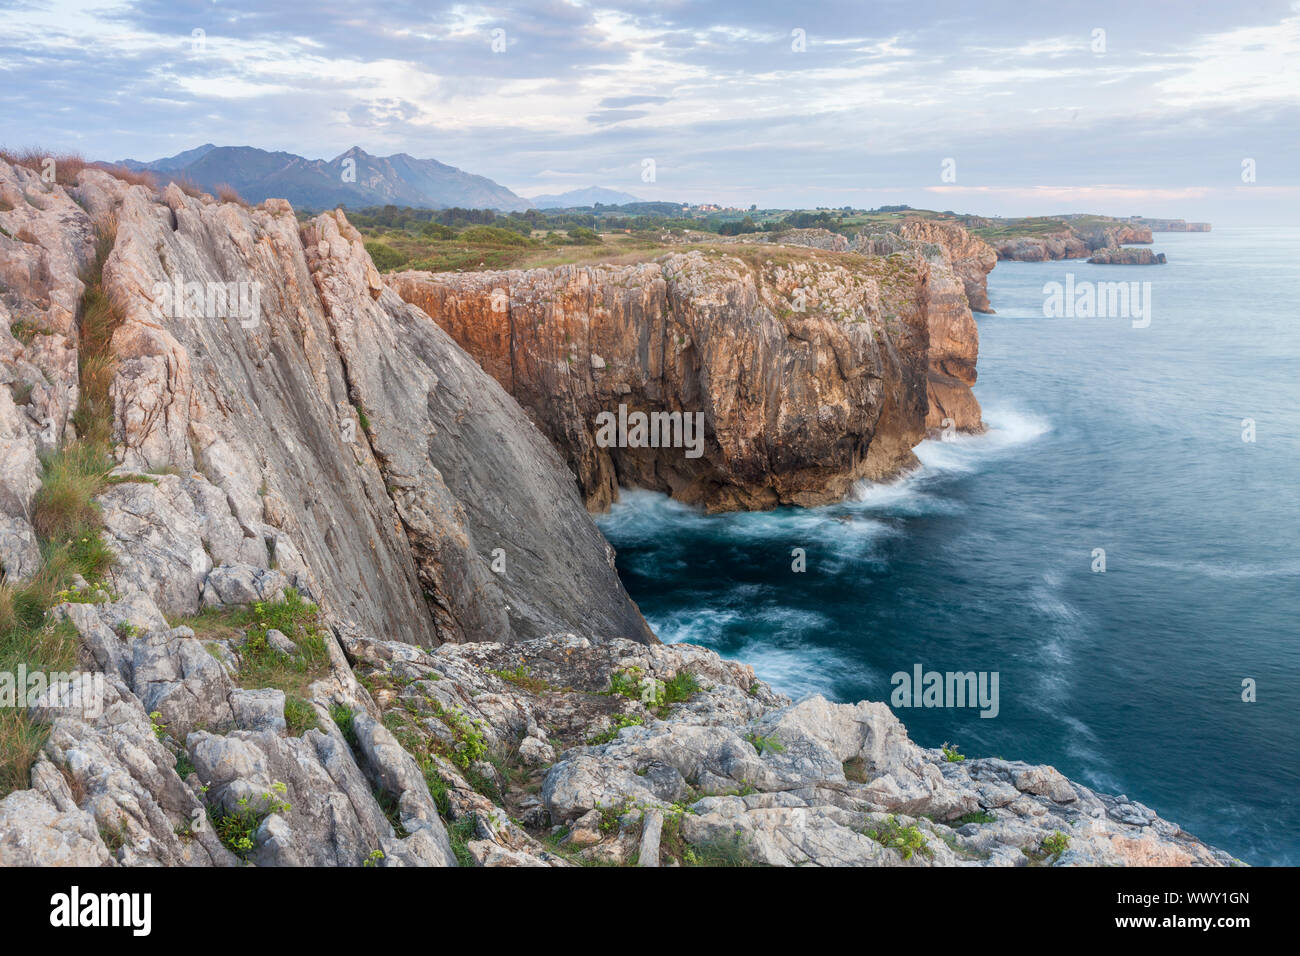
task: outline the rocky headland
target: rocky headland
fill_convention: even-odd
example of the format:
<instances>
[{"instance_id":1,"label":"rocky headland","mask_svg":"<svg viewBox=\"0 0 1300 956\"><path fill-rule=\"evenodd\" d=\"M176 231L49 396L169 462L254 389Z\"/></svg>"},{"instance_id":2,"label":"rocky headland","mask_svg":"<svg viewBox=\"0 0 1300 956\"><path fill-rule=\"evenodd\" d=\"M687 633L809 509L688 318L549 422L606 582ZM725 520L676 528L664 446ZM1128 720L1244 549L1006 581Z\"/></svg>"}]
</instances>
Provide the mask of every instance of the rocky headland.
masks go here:
<instances>
[{"instance_id":1,"label":"rocky headland","mask_svg":"<svg viewBox=\"0 0 1300 956\"><path fill-rule=\"evenodd\" d=\"M1207 222L1190 222L1180 219L1165 219L1142 217L1135 217L1133 221L1148 228L1153 232L1211 232L1211 224Z\"/></svg>"},{"instance_id":2,"label":"rocky headland","mask_svg":"<svg viewBox=\"0 0 1300 956\"><path fill-rule=\"evenodd\" d=\"M1148 244L1153 242L1152 231L1147 226L1117 222L1094 226L1068 225L1062 229L1037 234L1017 235L993 241L998 259L1021 261L1043 261L1063 259L1085 258L1097 250L1133 243Z\"/></svg>"},{"instance_id":3,"label":"rocky headland","mask_svg":"<svg viewBox=\"0 0 1300 956\"><path fill-rule=\"evenodd\" d=\"M714 506L748 507L826 497L855 477L899 466L926 428L936 367L961 384L975 358L965 282L939 255L696 250L637 265L383 280L342 213L299 222L282 200L251 207L168 186L160 192L87 167L50 184L25 167L0 162L0 562L0 666L71 674L0 711L0 865L662 865L728 863L848 865L1216 865L1234 862L1132 800L1099 794L1048 767L919 748L884 704L786 700L742 665L691 645L660 646L618 581L612 552L584 508L613 473L687 492ZM700 471L584 445L578 414L605 400L707 411L712 423ZM507 319L492 307L493 289L504 289Z\"/></svg>"},{"instance_id":4,"label":"rocky headland","mask_svg":"<svg viewBox=\"0 0 1300 956\"><path fill-rule=\"evenodd\" d=\"M521 404L566 458L592 511L609 507L621 485L651 488L712 510L761 509L783 504L814 505L841 499L856 480L886 478L914 465L911 448L927 434L946 429L979 432L984 427L971 388L975 382L979 335L969 306L971 294L987 308L984 279L996 260L989 247L955 226L853 241L824 230L795 230L762 245L738 243L674 254L643 264L448 274L406 272L386 277L391 289L432 317ZM601 447L597 417L621 406L648 414L703 414L705 441L700 457L684 456L680 447Z\"/></svg>"}]
</instances>

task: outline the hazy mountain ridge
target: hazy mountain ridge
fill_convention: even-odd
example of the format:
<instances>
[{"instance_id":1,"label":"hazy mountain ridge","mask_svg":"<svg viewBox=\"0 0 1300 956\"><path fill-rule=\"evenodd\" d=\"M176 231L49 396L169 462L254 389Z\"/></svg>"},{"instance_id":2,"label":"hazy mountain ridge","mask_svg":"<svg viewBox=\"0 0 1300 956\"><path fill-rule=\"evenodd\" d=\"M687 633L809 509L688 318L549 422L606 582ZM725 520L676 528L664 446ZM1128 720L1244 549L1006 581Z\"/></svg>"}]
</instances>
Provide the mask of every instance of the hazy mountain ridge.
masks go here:
<instances>
[{"instance_id":1,"label":"hazy mountain ridge","mask_svg":"<svg viewBox=\"0 0 1300 956\"><path fill-rule=\"evenodd\" d=\"M558 194L543 194L531 197L531 202L536 208L545 209L578 208L598 205L620 205L645 201L629 193L592 185L588 187L569 190Z\"/></svg>"},{"instance_id":2,"label":"hazy mountain ridge","mask_svg":"<svg viewBox=\"0 0 1300 956\"><path fill-rule=\"evenodd\" d=\"M331 160L311 160L289 152L264 150L253 147L204 145L177 155L147 162L124 160L118 164L130 169L151 171L165 181L188 180L208 191L227 183L252 203L269 198L285 198L297 207L312 209L332 208L340 204L354 208L369 205L397 204L421 208L461 207L521 211L532 207L531 202L490 179L429 159L421 159L402 153L386 157L374 156L355 146Z\"/></svg>"}]
</instances>

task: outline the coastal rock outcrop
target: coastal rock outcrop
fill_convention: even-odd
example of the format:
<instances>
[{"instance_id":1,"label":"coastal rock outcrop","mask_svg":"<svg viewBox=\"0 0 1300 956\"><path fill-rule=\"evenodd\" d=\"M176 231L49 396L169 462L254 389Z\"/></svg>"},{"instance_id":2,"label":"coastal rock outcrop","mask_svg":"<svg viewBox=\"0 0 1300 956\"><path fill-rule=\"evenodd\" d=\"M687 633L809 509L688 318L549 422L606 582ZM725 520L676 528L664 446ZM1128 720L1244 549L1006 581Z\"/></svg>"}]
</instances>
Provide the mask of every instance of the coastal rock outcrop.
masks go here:
<instances>
[{"instance_id":1,"label":"coastal rock outcrop","mask_svg":"<svg viewBox=\"0 0 1300 956\"><path fill-rule=\"evenodd\" d=\"M868 256L737 245L670 255L651 263L459 274L401 273L386 277L391 288L434 318L519 401L565 456L591 509L602 510L616 498L619 485L648 487L713 510L769 508L781 504L814 505L841 499L854 480L890 476L914 461L911 451L939 410L960 428L979 429L978 407L970 393L978 338L961 283L941 253L932 263L906 245L903 254ZM704 437L695 454L671 439L650 447L601 442L600 415L616 416L629 414L699 416ZM932 368L953 397L964 390L968 400L929 403L927 379Z\"/></svg>"},{"instance_id":2,"label":"coastal rock outcrop","mask_svg":"<svg viewBox=\"0 0 1300 956\"><path fill-rule=\"evenodd\" d=\"M1152 231L1148 226L1119 222L1088 226L1069 226L1065 229L1027 235L1018 235L998 240L993 243L998 259L1023 261L1041 261L1087 257L1095 250L1135 243L1148 244L1153 241Z\"/></svg>"},{"instance_id":3,"label":"coastal rock outcrop","mask_svg":"<svg viewBox=\"0 0 1300 956\"><path fill-rule=\"evenodd\" d=\"M1146 265L1163 264L1167 261L1164 253L1156 253L1146 248L1120 247L1108 247L1096 251L1087 261L1092 264L1133 265Z\"/></svg>"},{"instance_id":4,"label":"coastal rock outcrop","mask_svg":"<svg viewBox=\"0 0 1300 956\"><path fill-rule=\"evenodd\" d=\"M102 172L87 170L79 192L108 194L100 203L113 204L118 238L104 268L104 286L124 315L111 343L119 364L111 390L117 457L127 469L161 473L152 483L113 486L99 499L122 560L113 573L146 589L168 613L194 613L215 562L281 571L290 583L369 627L403 635L414 643L533 636L548 629L597 619L612 633L646 641L653 638L616 577L608 548L570 487L559 459L510 398L427 318L383 289L359 239L342 218L329 216L301 230L287 203L271 201L258 210L197 199L170 185L156 200L142 186L126 187ZM237 314L235 301L256 303L256 314ZM212 310L211 290L231 291Z\"/></svg>"},{"instance_id":5,"label":"coastal rock outcrop","mask_svg":"<svg viewBox=\"0 0 1300 956\"><path fill-rule=\"evenodd\" d=\"M376 704L401 725L395 734L414 753L434 751L433 766L447 792L453 826L473 834L464 851L481 865L566 865L573 862L623 865L734 864L874 866L1225 865L1234 861L1141 806L1070 781L1053 768L994 758L947 760L942 752L917 746L891 711L880 703L834 704L816 695L794 703L755 678L751 669L693 645L646 646L561 635L515 645L447 645L430 652L352 634L343 639L350 661L374 692ZM470 726L489 749L503 747L508 777L485 765L468 773L435 753L464 746L468 738L454 727ZM557 755L548 767L531 764L526 755L543 747ZM487 773L493 782L487 787L468 782ZM456 713L450 729L435 715Z\"/></svg>"}]
</instances>

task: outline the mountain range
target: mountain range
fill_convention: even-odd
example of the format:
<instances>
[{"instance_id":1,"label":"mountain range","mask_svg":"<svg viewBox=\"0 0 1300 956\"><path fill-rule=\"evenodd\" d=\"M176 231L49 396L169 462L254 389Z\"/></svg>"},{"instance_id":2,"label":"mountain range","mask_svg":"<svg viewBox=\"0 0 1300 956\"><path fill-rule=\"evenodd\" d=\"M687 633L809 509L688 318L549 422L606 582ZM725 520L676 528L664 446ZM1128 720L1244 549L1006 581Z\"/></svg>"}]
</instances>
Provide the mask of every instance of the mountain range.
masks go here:
<instances>
[{"instance_id":1,"label":"mountain range","mask_svg":"<svg viewBox=\"0 0 1300 956\"><path fill-rule=\"evenodd\" d=\"M245 200L256 203L271 197L288 199L296 208L323 210L342 204L350 208L389 204L425 208L455 207L520 211L532 208L533 203L490 179L429 159L420 159L401 153L380 158L355 146L331 160L312 160L287 152L274 152L252 147L203 145L166 158L145 162L127 159L115 164L134 170L147 170L163 181L184 180L210 192L223 183L235 188Z\"/></svg>"},{"instance_id":2,"label":"mountain range","mask_svg":"<svg viewBox=\"0 0 1300 956\"><path fill-rule=\"evenodd\" d=\"M544 194L531 197L532 204L539 209L551 209L589 207L597 204L610 205L618 205L644 202L639 197L623 192L595 186L571 190L558 194Z\"/></svg>"}]
</instances>

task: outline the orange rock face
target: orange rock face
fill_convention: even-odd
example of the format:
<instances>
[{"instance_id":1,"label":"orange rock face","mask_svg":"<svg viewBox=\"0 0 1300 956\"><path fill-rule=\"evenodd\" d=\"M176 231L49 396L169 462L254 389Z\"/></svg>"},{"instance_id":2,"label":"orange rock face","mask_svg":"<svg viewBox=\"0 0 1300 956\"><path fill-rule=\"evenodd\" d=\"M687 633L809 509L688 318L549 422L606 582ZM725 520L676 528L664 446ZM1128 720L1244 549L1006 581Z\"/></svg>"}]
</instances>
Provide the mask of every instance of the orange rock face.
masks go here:
<instances>
[{"instance_id":1,"label":"orange rock face","mask_svg":"<svg viewBox=\"0 0 1300 956\"><path fill-rule=\"evenodd\" d=\"M960 278L912 253L887 257L733 245L726 250L672 254L651 263L459 274L402 273L388 277L390 288L428 314L513 395L565 457L591 510L607 509L621 486L647 487L712 510L763 509L783 504L814 505L841 499L858 478L886 478L915 464L911 448L927 434L932 375L941 374L942 410L962 427L979 427L978 407L969 391L978 344ZM658 416L667 440L652 448L630 430L610 442L600 425L640 414ZM702 442L693 450L666 427L672 415L690 416L702 426Z\"/></svg>"},{"instance_id":2,"label":"orange rock face","mask_svg":"<svg viewBox=\"0 0 1300 956\"><path fill-rule=\"evenodd\" d=\"M932 220L908 219L900 225L899 233L903 238L938 244L948 255L953 269L962 281L970 309L982 313L993 313L987 294L987 276L995 267L998 256L994 248L955 223Z\"/></svg>"}]
</instances>

